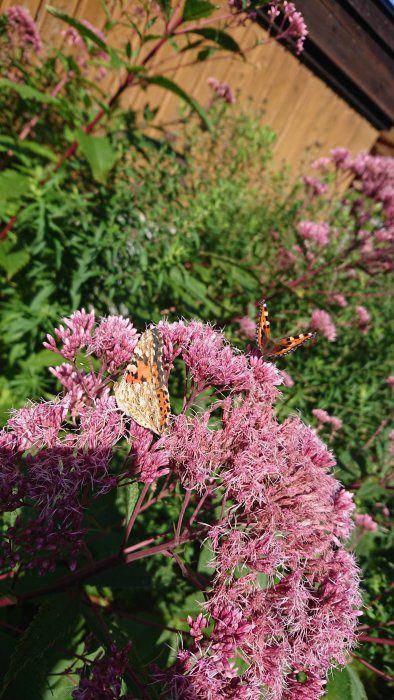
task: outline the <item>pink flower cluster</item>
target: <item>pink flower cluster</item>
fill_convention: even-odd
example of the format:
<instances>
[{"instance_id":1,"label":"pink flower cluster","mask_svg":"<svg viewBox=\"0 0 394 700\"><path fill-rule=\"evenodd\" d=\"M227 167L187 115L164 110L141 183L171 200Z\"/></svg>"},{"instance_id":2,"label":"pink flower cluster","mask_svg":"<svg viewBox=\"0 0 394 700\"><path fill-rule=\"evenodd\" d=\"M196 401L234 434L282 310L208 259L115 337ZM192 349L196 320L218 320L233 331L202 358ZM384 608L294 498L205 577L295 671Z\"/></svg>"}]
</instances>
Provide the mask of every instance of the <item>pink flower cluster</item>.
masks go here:
<instances>
[{"instance_id":1,"label":"pink flower cluster","mask_svg":"<svg viewBox=\"0 0 394 700\"><path fill-rule=\"evenodd\" d=\"M222 99L226 102L230 104L234 104L237 100L231 90L230 86L225 82L221 82L215 77L212 76L207 79L208 84L218 97Z\"/></svg>"},{"instance_id":2,"label":"pink flower cluster","mask_svg":"<svg viewBox=\"0 0 394 700\"><path fill-rule=\"evenodd\" d=\"M301 13L297 11L294 3L286 0L282 2L270 2L267 14L272 24L282 13L283 19L277 39L292 39L295 43L296 54L299 54L303 51L305 39L308 34L307 26Z\"/></svg>"},{"instance_id":3,"label":"pink flower cluster","mask_svg":"<svg viewBox=\"0 0 394 700\"><path fill-rule=\"evenodd\" d=\"M95 45L88 48L86 40L74 27L68 27L63 33L69 45L77 49L77 62L82 67L86 67L91 54L97 59L105 62L109 60L109 54ZM83 19L81 23L103 41L105 41L105 34L87 20ZM105 66L100 66L97 72L97 78L101 79L105 77L107 73Z\"/></svg>"},{"instance_id":4,"label":"pink flower cluster","mask_svg":"<svg viewBox=\"0 0 394 700\"><path fill-rule=\"evenodd\" d=\"M308 34L308 30L301 12L297 11L295 4L286 0L274 0L268 3L268 10L267 3L258 3L253 5L249 0L228 0L229 7L236 13L246 13L249 19L255 20L258 16L260 9L267 10L267 15L271 25L280 16L282 20L279 28L279 32L275 37L276 40L283 40L290 39L294 44L297 55L303 51L305 39Z\"/></svg>"},{"instance_id":5,"label":"pink flower cluster","mask_svg":"<svg viewBox=\"0 0 394 700\"><path fill-rule=\"evenodd\" d=\"M334 433L343 427L343 423L341 419L335 416L331 416L323 409L312 409L312 415L317 419L319 423L319 427L322 427L324 425L330 425Z\"/></svg>"},{"instance_id":6,"label":"pink flower cluster","mask_svg":"<svg viewBox=\"0 0 394 700\"><path fill-rule=\"evenodd\" d=\"M42 49L42 43L35 23L28 10L20 6L12 6L6 10L7 22L7 31L11 44L22 49L24 61L27 58L30 48L37 53L40 53Z\"/></svg>"},{"instance_id":7,"label":"pink flower cluster","mask_svg":"<svg viewBox=\"0 0 394 700\"><path fill-rule=\"evenodd\" d=\"M369 313L365 307L361 306L356 306L355 310L357 315L358 320L358 324L359 330L363 333L367 333L371 318Z\"/></svg>"},{"instance_id":8,"label":"pink flower cluster","mask_svg":"<svg viewBox=\"0 0 394 700\"><path fill-rule=\"evenodd\" d=\"M343 308L347 306L347 300L345 296L343 294L339 293L334 293L331 298L334 303Z\"/></svg>"},{"instance_id":9,"label":"pink flower cluster","mask_svg":"<svg viewBox=\"0 0 394 700\"><path fill-rule=\"evenodd\" d=\"M394 389L394 375L391 375L387 378L386 382L388 386L392 389Z\"/></svg>"},{"instance_id":10,"label":"pink flower cluster","mask_svg":"<svg viewBox=\"0 0 394 700\"><path fill-rule=\"evenodd\" d=\"M329 314L325 311L320 309L315 309L312 313L309 325L311 329L315 330L320 334L327 338L330 342L334 342L337 336L335 324L333 322Z\"/></svg>"},{"instance_id":11,"label":"pink flower cluster","mask_svg":"<svg viewBox=\"0 0 394 700\"><path fill-rule=\"evenodd\" d=\"M328 191L328 187L325 183L318 179L312 176L303 176L301 179L305 186L313 195L317 195L319 196L326 193Z\"/></svg>"},{"instance_id":12,"label":"pink flower cluster","mask_svg":"<svg viewBox=\"0 0 394 700\"><path fill-rule=\"evenodd\" d=\"M327 672L333 663L343 664L353 644L360 603L357 570L353 557L342 546L352 527L353 500L330 473L335 459L315 433L294 416L279 424L273 409L283 377L276 367L257 356L245 356L229 346L220 332L195 321L157 324L164 342L163 361L165 371L170 372L176 358L185 364L189 380L182 413L172 418L169 429L158 439L131 419L124 418L109 390L109 384L135 347L137 334L131 323L116 315L95 323L94 314L81 311L70 316L45 345L71 362L55 370L66 388L63 398L17 411L0 434L0 445L4 466L0 476L0 491L4 511L30 504L28 519L19 519L7 532L3 560L5 566L35 567L41 572L54 569L58 558L69 558L71 571L78 567L85 537L85 511L90 501L118 485L125 478L149 484L172 484L185 493L185 505L193 498L197 514L176 528L177 537L193 536L210 543L214 575L198 617L187 617L191 636L170 668L153 670L154 678L172 698L259 700L264 689L266 700L316 700L323 694ZM94 660L89 677L82 677L74 699L104 696L100 691L110 683L114 697L120 697L120 677L125 667L127 653L114 650L112 656ZM111 458L120 440L130 442L128 456L115 475L110 470ZM75 359L83 349L94 361L87 377L75 367ZM199 407L199 396L210 389L211 405ZM234 661L237 656L245 660L246 668L239 672Z\"/></svg>"},{"instance_id":13,"label":"pink flower cluster","mask_svg":"<svg viewBox=\"0 0 394 700\"><path fill-rule=\"evenodd\" d=\"M378 524L374 521L370 515L366 514L356 514L354 519L356 526L367 531L371 531L372 532L377 530Z\"/></svg>"},{"instance_id":14,"label":"pink flower cluster","mask_svg":"<svg viewBox=\"0 0 394 700\"><path fill-rule=\"evenodd\" d=\"M87 661L80 672L81 678L78 687L71 693L73 700L133 700L132 695L124 695L122 692L122 678L126 670L128 662L128 657L131 647L131 641L121 651L114 645L111 646L110 654L106 655L99 655L92 661Z\"/></svg>"},{"instance_id":15,"label":"pink flower cluster","mask_svg":"<svg viewBox=\"0 0 394 700\"><path fill-rule=\"evenodd\" d=\"M311 241L315 242L319 247L324 247L329 243L329 238L330 228L328 224L324 223L317 223L310 221L301 221L298 226L298 230L301 236L304 240Z\"/></svg>"},{"instance_id":16,"label":"pink flower cluster","mask_svg":"<svg viewBox=\"0 0 394 700\"><path fill-rule=\"evenodd\" d=\"M256 322L252 320L249 316L245 316L241 317L237 317L232 319L239 324L239 329L241 334L245 337L249 339L254 339L256 334Z\"/></svg>"},{"instance_id":17,"label":"pink flower cluster","mask_svg":"<svg viewBox=\"0 0 394 700\"><path fill-rule=\"evenodd\" d=\"M389 435L390 445L389 450L390 454L394 454L394 430L392 430Z\"/></svg>"},{"instance_id":18,"label":"pink flower cluster","mask_svg":"<svg viewBox=\"0 0 394 700\"><path fill-rule=\"evenodd\" d=\"M362 267L371 275L381 272L391 272L394 268L394 159L389 157L372 155L368 153L361 153L353 157L347 148L339 147L331 150L331 159L322 158L314 162L313 167L325 173L332 165L338 177L343 173L347 176L352 174L353 178L351 189L353 194L351 209L352 216L359 228L357 246Z\"/></svg>"}]
</instances>

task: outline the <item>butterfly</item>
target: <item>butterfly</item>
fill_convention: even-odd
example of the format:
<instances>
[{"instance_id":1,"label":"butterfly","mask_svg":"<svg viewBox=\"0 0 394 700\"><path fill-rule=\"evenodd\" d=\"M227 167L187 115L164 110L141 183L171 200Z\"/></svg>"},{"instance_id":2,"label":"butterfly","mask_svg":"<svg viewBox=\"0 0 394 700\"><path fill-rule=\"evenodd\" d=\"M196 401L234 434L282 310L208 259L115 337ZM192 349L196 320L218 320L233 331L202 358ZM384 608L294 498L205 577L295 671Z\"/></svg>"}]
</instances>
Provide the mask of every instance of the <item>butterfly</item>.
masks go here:
<instances>
[{"instance_id":1,"label":"butterfly","mask_svg":"<svg viewBox=\"0 0 394 700\"><path fill-rule=\"evenodd\" d=\"M157 327L145 331L141 336L135 348L130 361L120 382L114 384L114 393L118 407L127 415L131 417L140 425L160 435L164 432L168 425L170 412L170 406L168 389L165 381L162 362L163 348L163 339Z\"/></svg>"},{"instance_id":2,"label":"butterfly","mask_svg":"<svg viewBox=\"0 0 394 700\"><path fill-rule=\"evenodd\" d=\"M300 334L296 336L291 336L275 340L270 337L270 322L268 319L268 311L266 302L263 300L260 306L260 311L256 333L256 338L260 351L264 357L278 357L292 352L309 340L315 338L315 333Z\"/></svg>"}]
</instances>

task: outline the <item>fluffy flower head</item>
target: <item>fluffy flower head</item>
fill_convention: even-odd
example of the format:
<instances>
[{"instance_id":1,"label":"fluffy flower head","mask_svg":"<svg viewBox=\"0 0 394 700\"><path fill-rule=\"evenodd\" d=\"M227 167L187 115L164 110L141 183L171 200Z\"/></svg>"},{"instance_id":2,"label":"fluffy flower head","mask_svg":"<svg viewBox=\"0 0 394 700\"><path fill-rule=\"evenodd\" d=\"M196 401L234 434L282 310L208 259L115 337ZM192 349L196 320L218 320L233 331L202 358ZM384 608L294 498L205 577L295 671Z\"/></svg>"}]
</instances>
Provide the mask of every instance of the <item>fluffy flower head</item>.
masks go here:
<instances>
[{"instance_id":1,"label":"fluffy flower head","mask_svg":"<svg viewBox=\"0 0 394 700\"><path fill-rule=\"evenodd\" d=\"M317 309L312 312L310 323L310 327L315 330L319 333L327 338L331 342L335 342L337 334L336 332L336 328L329 314L325 310Z\"/></svg>"}]
</instances>

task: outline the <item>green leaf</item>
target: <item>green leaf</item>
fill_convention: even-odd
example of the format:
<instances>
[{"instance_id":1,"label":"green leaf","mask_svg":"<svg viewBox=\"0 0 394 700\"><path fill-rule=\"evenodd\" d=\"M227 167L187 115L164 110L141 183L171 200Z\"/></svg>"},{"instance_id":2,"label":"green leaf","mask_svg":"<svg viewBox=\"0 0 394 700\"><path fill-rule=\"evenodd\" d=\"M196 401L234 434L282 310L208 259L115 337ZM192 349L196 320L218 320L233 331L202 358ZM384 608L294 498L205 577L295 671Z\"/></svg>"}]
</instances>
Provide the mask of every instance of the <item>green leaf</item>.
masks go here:
<instances>
[{"instance_id":1,"label":"green leaf","mask_svg":"<svg viewBox=\"0 0 394 700\"><path fill-rule=\"evenodd\" d=\"M76 135L81 149L91 169L94 179L104 185L110 172L116 162L118 155L107 137L97 137L86 134L83 130L78 130Z\"/></svg>"},{"instance_id":2,"label":"green leaf","mask_svg":"<svg viewBox=\"0 0 394 700\"><path fill-rule=\"evenodd\" d=\"M126 504L126 514L125 512L126 522L128 522L131 517L138 499L139 493L138 482L134 482L124 487L124 493Z\"/></svg>"},{"instance_id":3,"label":"green leaf","mask_svg":"<svg viewBox=\"0 0 394 700\"><path fill-rule=\"evenodd\" d=\"M10 137L6 136L0 136L0 151L9 150L18 154L30 157L32 154L40 156L53 162L57 162L57 156L50 149L35 142L26 140L21 141L17 141Z\"/></svg>"},{"instance_id":4,"label":"green leaf","mask_svg":"<svg viewBox=\"0 0 394 700\"><path fill-rule=\"evenodd\" d=\"M47 368L51 366L61 364L62 358L58 356L54 353L48 350L43 350L33 353L23 360L23 366L32 369L38 369Z\"/></svg>"},{"instance_id":5,"label":"green leaf","mask_svg":"<svg viewBox=\"0 0 394 700\"><path fill-rule=\"evenodd\" d=\"M324 700L368 700L364 687L356 671L349 665L344 670L335 669L328 683Z\"/></svg>"},{"instance_id":6,"label":"green leaf","mask_svg":"<svg viewBox=\"0 0 394 700\"><path fill-rule=\"evenodd\" d=\"M183 21L188 21L202 18L210 16L216 8L212 3L205 0L186 0L182 17Z\"/></svg>"},{"instance_id":7,"label":"green leaf","mask_svg":"<svg viewBox=\"0 0 394 700\"><path fill-rule=\"evenodd\" d=\"M197 571L202 574L210 576L216 571L212 565L214 558L214 552L212 548L211 540L207 539L203 545L200 554L198 562Z\"/></svg>"},{"instance_id":8,"label":"green leaf","mask_svg":"<svg viewBox=\"0 0 394 700\"><path fill-rule=\"evenodd\" d=\"M238 43L226 32L220 29L216 28L201 28L203 29L193 30L193 33L202 36L207 39L216 43L224 49L229 51L239 53L243 53Z\"/></svg>"},{"instance_id":9,"label":"green leaf","mask_svg":"<svg viewBox=\"0 0 394 700\"><path fill-rule=\"evenodd\" d=\"M59 104L59 100L55 97L51 95L46 94L30 86L13 82L14 81L4 78L0 78L0 89L2 88L5 90L12 90L16 92L24 99L33 99L43 103Z\"/></svg>"},{"instance_id":10,"label":"green leaf","mask_svg":"<svg viewBox=\"0 0 394 700\"><path fill-rule=\"evenodd\" d=\"M6 201L10 199L19 199L28 190L30 181L28 177L15 170L7 169L0 173L0 201Z\"/></svg>"},{"instance_id":11,"label":"green leaf","mask_svg":"<svg viewBox=\"0 0 394 700\"><path fill-rule=\"evenodd\" d=\"M46 6L46 8L49 13L73 27L84 37L88 38L94 43L101 49L107 53L111 52L108 46L97 34L82 23L71 16L58 10L54 7L50 6Z\"/></svg>"},{"instance_id":12,"label":"green leaf","mask_svg":"<svg viewBox=\"0 0 394 700\"><path fill-rule=\"evenodd\" d=\"M76 595L62 594L50 599L42 605L18 643L11 657L9 668L5 675L1 695L3 695L8 685L31 663L45 657L46 652L53 647L54 643L63 636L75 625L79 611L79 600Z\"/></svg>"},{"instance_id":13,"label":"green leaf","mask_svg":"<svg viewBox=\"0 0 394 700\"><path fill-rule=\"evenodd\" d=\"M0 266L6 273L8 279L10 279L18 272L27 265L30 259L30 255L26 250L12 251L12 243L6 240L0 242Z\"/></svg>"},{"instance_id":14,"label":"green leaf","mask_svg":"<svg viewBox=\"0 0 394 700\"><path fill-rule=\"evenodd\" d=\"M48 670L45 658L40 658L30 662L24 668L23 674L19 674L10 684L7 688L3 696L4 700L13 700L16 698L28 698L28 700L43 700L46 684L46 677ZM58 700L52 697L52 700ZM70 688L70 680L69 682L69 690Z\"/></svg>"},{"instance_id":15,"label":"green leaf","mask_svg":"<svg viewBox=\"0 0 394 700\"><path fill-rule=\"evenodd\" d=\"M208 130L211 130L211 125L207 114L198 101L188 94L179 86L171 80L163 76L157 76L155 77L144 77L144 80L152 84L155 84L164 88L172 92L177 95L187 103L199 116Z\"/></svg>"}]
</instances>

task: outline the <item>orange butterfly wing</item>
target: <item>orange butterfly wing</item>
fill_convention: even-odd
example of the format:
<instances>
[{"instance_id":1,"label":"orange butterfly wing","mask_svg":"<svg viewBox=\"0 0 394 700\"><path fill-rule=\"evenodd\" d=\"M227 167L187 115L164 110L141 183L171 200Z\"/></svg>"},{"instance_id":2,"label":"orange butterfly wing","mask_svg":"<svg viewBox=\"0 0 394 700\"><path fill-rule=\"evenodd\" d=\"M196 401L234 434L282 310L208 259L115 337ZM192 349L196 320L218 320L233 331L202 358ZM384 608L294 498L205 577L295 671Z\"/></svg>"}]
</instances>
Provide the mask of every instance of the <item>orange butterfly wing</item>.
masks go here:
<instances>
[{"instance_id":1,"label":"orange butterfly wing","mask_svg":"<svg viewBox=\"0 0 394 700\"><path fill-rule=\"evenodd\" d=\"M260 305L260 311L257 325L256 334L256 339L261 352L264 353L265 348L267 344L270 334L270 322L268 319L268 311L266 302L263 300Z\"/></svg>"},{"instance_id":2,"label":"orange butterfly wing","mask_svg":"<svg viewBox=\"0 0 394 700\"><path fill-rule=\"evenodd\" d=\"M266 302L264 299L261 303L256 333L256 338L260 351L264 357L277 357L282 356L294 351L306 342L315 338L315 333L300 334L296 336L291 336L277 340L272 340L270 336L270 322L268 319L268 311Z\"/></svg>"},{"instance_id":3,"label":"orange butterfly wing","mask_svg":"<svg viewBox=\"0 0 394 700\"><path fill-rule=\"evenodd\" d=\"M277 357L282 356L294 351L306 342L315 338L315 334L310 332L306 334L300 334L294 337L292 336L275 341L273 345L266 354L267 357Z\"/></svg>"}]
</instances>

